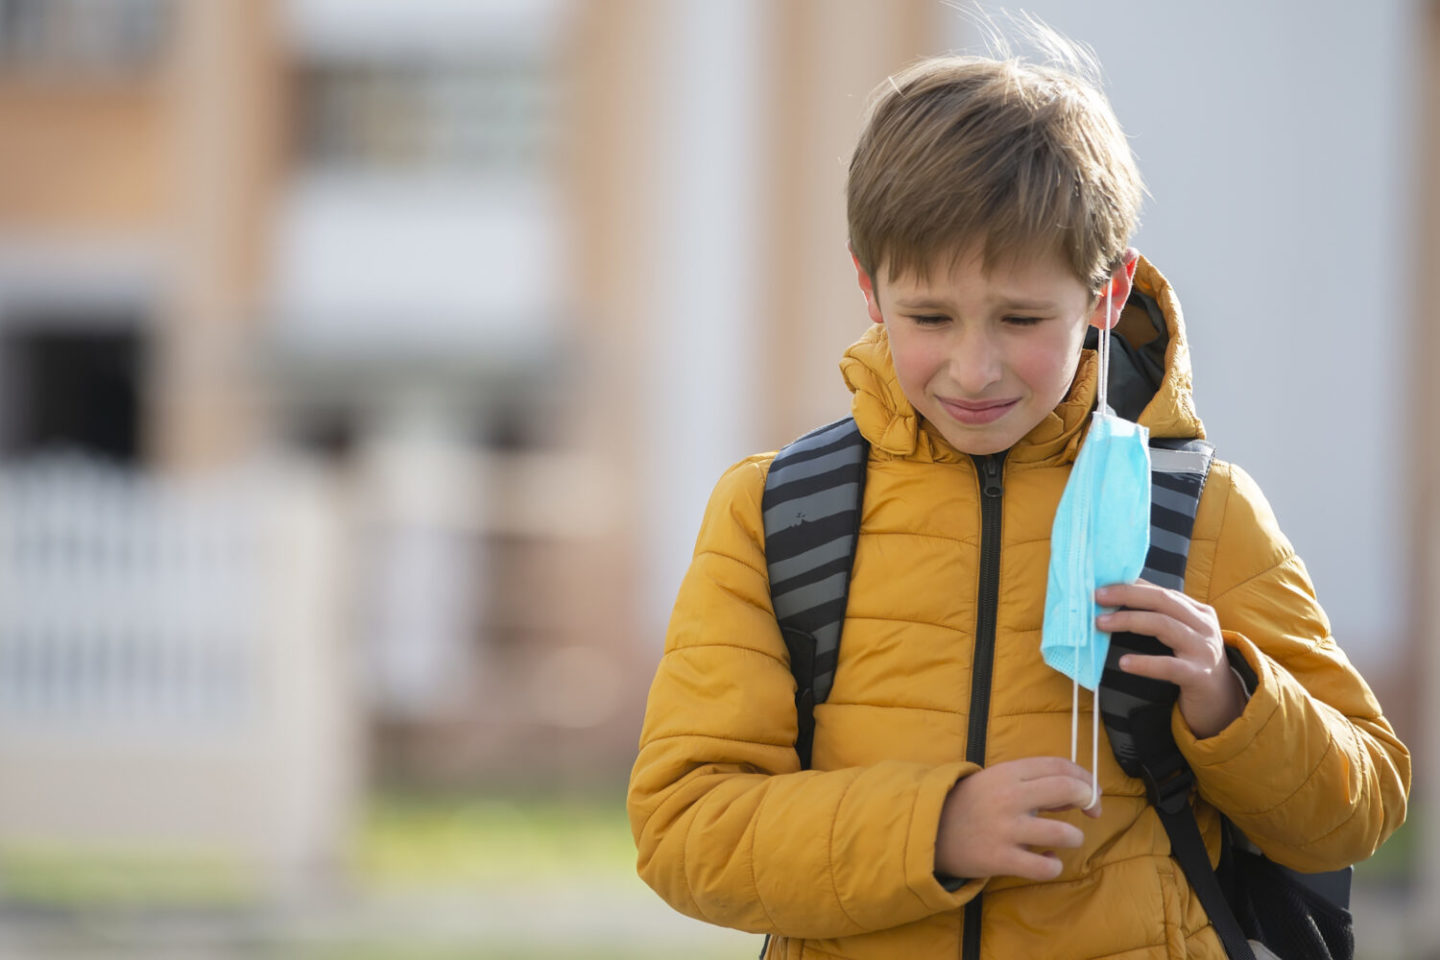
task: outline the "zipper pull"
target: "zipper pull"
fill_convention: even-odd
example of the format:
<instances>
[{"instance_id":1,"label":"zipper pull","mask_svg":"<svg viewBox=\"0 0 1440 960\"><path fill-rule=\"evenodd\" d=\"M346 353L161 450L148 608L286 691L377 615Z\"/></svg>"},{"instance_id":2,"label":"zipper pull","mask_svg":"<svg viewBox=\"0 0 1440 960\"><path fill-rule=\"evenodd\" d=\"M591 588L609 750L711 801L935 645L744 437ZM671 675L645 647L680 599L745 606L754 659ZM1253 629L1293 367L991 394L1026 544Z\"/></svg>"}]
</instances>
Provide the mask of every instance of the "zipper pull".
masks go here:
<instances>
[{"instance_id":1,"label":"zipper pull","mask_svg":"<svg viewBox=\"0 0 1440 960\"><path fill-rule=\"evenodd\" d=\"M980 468L980 482L982 494L987 497L1000 498L1003 494L1003 465L1005 453L983 455L978 459Z\"/></svg>"}]
</instances>

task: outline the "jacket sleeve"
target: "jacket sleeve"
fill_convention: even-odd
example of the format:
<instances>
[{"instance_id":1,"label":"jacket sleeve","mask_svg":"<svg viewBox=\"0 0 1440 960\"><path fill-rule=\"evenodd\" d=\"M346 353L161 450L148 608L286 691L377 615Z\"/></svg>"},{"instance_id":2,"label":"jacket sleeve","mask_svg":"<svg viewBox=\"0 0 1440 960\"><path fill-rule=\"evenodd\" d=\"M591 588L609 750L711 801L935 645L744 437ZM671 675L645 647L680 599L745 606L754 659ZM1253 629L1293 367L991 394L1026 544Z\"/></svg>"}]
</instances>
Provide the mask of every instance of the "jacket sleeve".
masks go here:
<instances>
[{"instance_id":1,"label":"jacket sleeve","mask_svg":"<svg viewBox=\"0 0 1440 960\"><path fill-rule=\"evenodd\" d=\"M1241 716L1216 736L1198 741L1175 711L1172 723L1178 744L1195 771L1202 796L1228 816L1272 860L1305 872L1337 869L1370 856L1404 820L1411 773L1409 752L1396 736L1373 693L1335 641L1304 566L1283 534L1257 485L1240 469L1217 461L1211 481L1224 493L1223 512L1213 557L1208 601L1217 613L1226 644L1242 655L1255 675L1254 690Z\"/></svg>"},{"instance_id":2,"label":"jacket sleeve","mask_svg":"<svg viewBox=\"0 0 1440 960\"><path fill-rule=\"evenodd\" d=\"M884 929L961 906L983 885L972 881L951 894L933 876L935 840L942 802L955 781L974 767L960 762L936 766L900 761L833 771L801 771L794 748L797 726L788 656L773 615L764 560L760 500L768 459L753 458L728 471L711 497L690 568L683 579L650 695L627 801L641 877L678 911L715 924L794 937L829 938Z\"/></svg>"}]
</instances>

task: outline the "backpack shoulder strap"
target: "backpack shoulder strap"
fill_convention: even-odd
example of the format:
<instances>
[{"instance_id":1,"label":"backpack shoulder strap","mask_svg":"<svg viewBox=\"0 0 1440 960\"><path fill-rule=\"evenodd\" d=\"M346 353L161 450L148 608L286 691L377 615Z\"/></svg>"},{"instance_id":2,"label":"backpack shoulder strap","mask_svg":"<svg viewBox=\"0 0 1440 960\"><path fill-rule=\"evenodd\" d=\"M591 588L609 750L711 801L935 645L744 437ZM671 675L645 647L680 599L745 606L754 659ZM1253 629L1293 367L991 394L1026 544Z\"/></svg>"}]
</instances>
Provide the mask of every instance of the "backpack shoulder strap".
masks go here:
<instances>
[{"instance_id":1,"label":"backpack shoulder strap","mask_svg":"<svg viewBox=\"0 0 1440 960\"><path fill-rule=\"evenodd\" d=\"M1101 714L1117 761L1129 776L1142 777L1141 756L1156 758L1172 753L1178 761L1179 753L1170 734L1170 712L1178 692L1173 684L1125 673L1118 668L1119 658L1128 653L1163 655L1171 651L1154 637L1124 632L1113 634L1101 681ZM1150 444L1151 474L1150 547L1142 573L1144 579L1170 589L1182 589L1196 513L1213 458L1214 447L1203 440L1166 439L1153 439Z\"/></svg>"},{"instance_id":2,"label":"backpack shoulder strap","mask_svg":"<svg viewBox=\"0 0 1440 960\"><path fill-rule=\"evenodd\" d=\"M813 707L827 698L834 675L858 535L869 446L852 417L848 417L806 434L779 451L769 470L762 499L766 557L772 605L790 656L791 669L796 681L796 701L799 726L796 748L803 768L809 768L814 726Z\"/></svg>"},{"instance_id":3,"label":"backpack shoulder strap","mask_svg":"<svg viewBox=\"0 0 1440 960\"><path fill-rule=\"evenodd\" d=\"M1171 735L1170 716L1176 694L1174 685L1126 674L1118 669L1118 658L1126 653L1167 654L1170 650L1153 638L1130 633L1113 634L1100 691L1101 715L1118 762L1128 775L1141 778L1171 842L1172 853L1211 920L1230 958L1250 960L1255 954L1209 860L1189 798L1196 779ZM1150 447L1152 470L1151 545L1143 573L1146 580L1174 589L1183 588L1185 567L1198 504L1213 460L1213 447L1204 441L1153 440ZM1275 865L1293 883L1301 885L1339 909L1348 906L1350 869L1318 874L1303 874ZM1222 868L1233 854L1222 849ZM1272 925L1283 922L1283 918L1269 918ZM1236 669L1250 670L1241 660Z\"/></svg>"}]
</instances>

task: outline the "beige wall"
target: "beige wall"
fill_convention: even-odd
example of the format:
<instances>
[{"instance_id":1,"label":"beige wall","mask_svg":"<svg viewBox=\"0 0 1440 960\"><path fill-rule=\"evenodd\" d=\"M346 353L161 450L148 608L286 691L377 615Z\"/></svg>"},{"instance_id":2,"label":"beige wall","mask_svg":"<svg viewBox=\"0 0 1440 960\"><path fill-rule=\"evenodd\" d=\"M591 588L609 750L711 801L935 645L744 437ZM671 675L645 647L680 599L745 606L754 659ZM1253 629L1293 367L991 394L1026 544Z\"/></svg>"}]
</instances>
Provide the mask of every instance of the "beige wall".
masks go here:
<instances>
[{"instance_id":1,"label":"beige wall","mask_svg":"<svg viewBox=\"0 0 1440 960\"><path fill-rule=\"evenodd\" d=\"M644 285L661 239L637 229L636 212L646 209L646 189L657 177L651 143L659 93L652 70L662 48L660 0L589 0L578 3L563 57L568 66L563 174L566 205L572 214L574 325L583 371L578 387L573 442L608 474L624 478L627 465L636 462L644 441L636 414L645 402L641 379L630 375L629 367L650 297ZM593 758L627 753L635 743L652 666L650 646L636 641L641 626L637 602L641 564L639 538L643 507L630 484L620 481L608 520L592 539L570 547L551 547L548 575L563 577L571 597L561 613L559 643L590 644L616 658L622 678L619 709L605 729L583 736L540 736L552 760L563 743L578 747L583 739Z\"/></svg>"},{"instance_id":2,"label":"beige wall","mask_svg":"<svg viewBox=\"0 0 1440 960\"><path fill-rule=\"evenodd\" d=\"M170 89L177 144L173 156L172 202L165 237L177 265L159 325L159 357L150 400L151 451L158 464L170 471L189 472L219 468L245 456L254 442L260 416L253 368L245 362L260 315L259 293L266 234L280 172L283 63L273 0L177 4L176 54Z\"/></svg>"},{"instance_id":3,"label":"beige wall","mask_svg":"<svg viewBox=\"0 0 1440 960\"><path fill-rule=\"evenodd\" d=\"M153 230L163 217L166 202L165 159L172 149L173 130L158 72L121 85L96 81L56 83L14 77L0 78L0 129L11 131L0 154L0 222L6 230L40 229L49 231L128 232Z\"/></svg>"}]
</instances>

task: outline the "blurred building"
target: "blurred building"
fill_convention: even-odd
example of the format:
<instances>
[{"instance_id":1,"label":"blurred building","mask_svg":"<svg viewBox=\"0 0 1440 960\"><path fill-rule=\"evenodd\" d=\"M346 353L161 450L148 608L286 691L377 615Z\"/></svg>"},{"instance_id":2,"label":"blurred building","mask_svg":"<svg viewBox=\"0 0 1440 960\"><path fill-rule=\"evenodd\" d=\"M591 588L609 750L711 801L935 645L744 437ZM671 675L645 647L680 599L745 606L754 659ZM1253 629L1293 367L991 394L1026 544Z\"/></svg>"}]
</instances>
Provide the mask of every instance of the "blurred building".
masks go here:
<instances>
[{"instance_id":1,"label":"blurred building","mask_svg":"<svg viewBox=\"0 0 1440 960\"><path fill-rule=\"evenodd\" d=\"M0 456L17 479L9 490L64 491L109 513L143 514L133 500L161 504L118 534L116 551L66 527L13 534L46 543L77 539L101 586L78 582L67 602L103 616L105 583L145 581L131 608L166 608L170 575L130 557L130 541L159 538L184 560L193 530L230 518L260 528L307 496L323 530L308 608L276 613L295 586L273 582L289 560L305 565L303 521L245 555L250 578L215 568L234 594L192 614L185 643L209 650L236 624L234 605L265 615L239 643L258 664L281 636L315 648L254 679L253 700L273 703L282 685L319 704L297 737L335 755L310 802L333 801L342 826L360 765L375 779L444 783L548 779L567 771L616 774L633 741L650 653L634 644L634 543L619 475L626 448L594 427L628 417L602 390L574 302L573 224L563 208L573 175L564 132L575 76L560 66L572 21L569 4L246 2L13 2L0 4L0 203ZM19 691L61 677L145 670L172 643L159 613L108 639L75 625L73 642L45 639L49 607L34 601L0 637L0 679ZM6 569L7 596L20 596L34 581L29 560ZM172 520L196 489L213 502L211 518ZM229 660L212 652L193 652L192 680ZM247 514L216 490L249 484ZM8 510L22 520L36 510L16 492ZM17 741L34 736L34 716L14 728ZM334 629L295 638L318 619ZM91 516L63 501L52 513ZM133 490L107 501L97 488ZM65 701L83 714L84 690Z\"/></svg>"},{"instance_id":2,"label":"blurred building","mask_svg":"<svg viewBox=\"0 0 1440 960\"><path fill-rule=\"evenodd\" d=\"M340 637L343 525L324 479L297 463L264 462L258 451L266 428L256 361L266 204L275 181L275 111L281 82L263 6L141 0L111 2L8 0L0 8L0 392L0 757L12 786L0 801L0 842L5 850L160 854L161 860L219 860L270 888L306 883L332 868L348 833L358 783L354 686Z\"/></svg>"},{"instance_id":3,"label":"blurred building","mask_svg":"<svg viewBox=\"0 0 1440 960\"><path fill-rule=\"evenodd\" d=\"M282 6L278 34L286 62L290 143L276 201L264 311L269 327L264 349L284 445L322 457L354 493L362 559L356 576L355 639L366 668L379 774L466 781L504 771L517 776L560 747L542 731L595 724L613 715L620 669L591 642L568 632L566 553L589 538L612 511L603 466L577 456L566 410L576 403L580 361L568 335L574 324L560 178L562 79L555 70L566 21L563 4L337 3L303 1ZM561 685L543 691L534 669L572 661L590 681L573 691Z\"/></svg>"}]
</instances>

